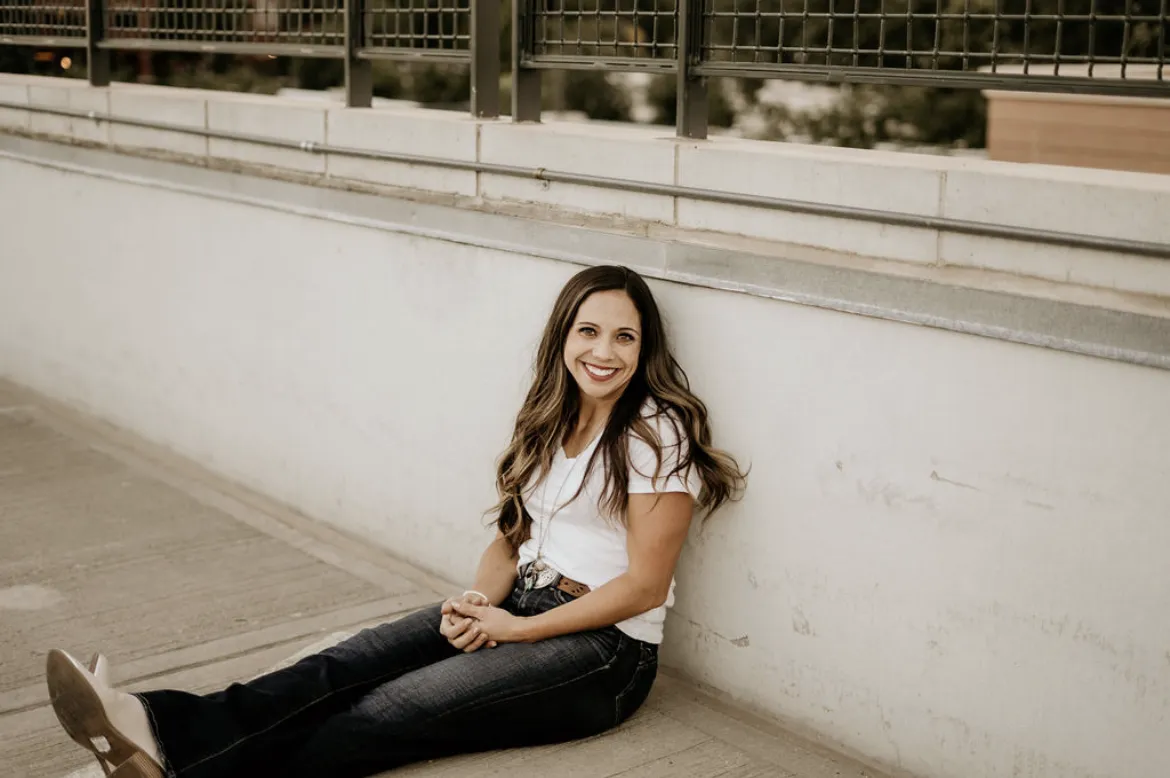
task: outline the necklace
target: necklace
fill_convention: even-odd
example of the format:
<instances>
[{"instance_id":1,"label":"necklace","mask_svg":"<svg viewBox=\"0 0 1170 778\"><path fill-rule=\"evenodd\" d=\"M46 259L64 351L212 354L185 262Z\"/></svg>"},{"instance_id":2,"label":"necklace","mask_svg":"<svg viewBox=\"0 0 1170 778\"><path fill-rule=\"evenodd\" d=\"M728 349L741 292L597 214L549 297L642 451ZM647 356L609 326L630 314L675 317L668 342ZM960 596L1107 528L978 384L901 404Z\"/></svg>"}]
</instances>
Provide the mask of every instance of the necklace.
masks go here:
<instances>
[{"instance_id":1,"label":"necklace","mask_svg":"<svg viewBox=\"0 0 1170 778\"><path fill-rule=\"evenodd\" d=\"M536 556L524 576L525 590L529 591L534 588L539 588L549 585L557 574L556 570L546 564L543 560L543 549L548 537L552 521L559 512L568 505L571 500L559 505L562 493L574 474L579 463L586 459L585 454L593 445L593 440L575 457L559 487L552 503L554 507L547 520L536 523L539 534ZM544 492L547 493L547 479ZM563 454L563 447L560 453Z\"/></svg>"}]
</instances>

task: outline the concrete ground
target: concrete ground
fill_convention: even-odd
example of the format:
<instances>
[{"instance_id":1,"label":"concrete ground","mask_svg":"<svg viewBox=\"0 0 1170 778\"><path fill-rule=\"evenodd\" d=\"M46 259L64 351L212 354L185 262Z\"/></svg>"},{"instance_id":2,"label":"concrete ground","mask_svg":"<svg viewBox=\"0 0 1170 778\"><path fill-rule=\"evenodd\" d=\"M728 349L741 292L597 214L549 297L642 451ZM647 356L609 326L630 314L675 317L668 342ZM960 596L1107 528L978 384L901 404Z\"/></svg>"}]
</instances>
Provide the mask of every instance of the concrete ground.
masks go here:
<instances>
[{"instance_id":1,"label":"concrete ground","mask_svg":"<svg viewBox=\"0 0 1170 778\"><path fill-rule=\"evenodd\" d=\"M88 756L61 731L48 704L43 677L44 652L58 646L84 657L98 648L110 657L115 682L133 689L168 687L204 692L252 676L333 642L367 624L397 617L448 594L454 587L389 555L244 490L137 439L0 380L0 776L57 777L100 775ZM661 673L647 705L625 725L607 735L557 746L465 756L416 765L395 772L416 777L505 775L518 771L575 778L681 776L713 777L880 778L880 774L724 703L666 672Z\"/></svg>"}]
</instances>

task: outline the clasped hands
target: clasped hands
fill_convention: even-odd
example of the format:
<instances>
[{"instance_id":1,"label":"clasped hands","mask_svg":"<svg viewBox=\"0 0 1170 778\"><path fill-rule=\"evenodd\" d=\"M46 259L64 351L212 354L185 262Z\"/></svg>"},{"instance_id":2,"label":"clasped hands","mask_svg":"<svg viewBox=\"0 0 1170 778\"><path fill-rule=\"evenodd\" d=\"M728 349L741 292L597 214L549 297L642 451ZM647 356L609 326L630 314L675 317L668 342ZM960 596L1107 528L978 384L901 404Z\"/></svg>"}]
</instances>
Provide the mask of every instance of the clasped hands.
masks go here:
<instances>
[{"instance_id":1,"label":"clasped hands","mask_svg":"<svg viewBox=\"0 0 1170 778\"><path fill-rule=\"evenodd\" d=\"M504 609L492 606L489 600L478 592L467 592L461 596L449 598L441 605L440 633L456 648L469 654L483 647L494 648L500 643L522 641L525 618L516 616Z\"/></svg>"}]
</instances>

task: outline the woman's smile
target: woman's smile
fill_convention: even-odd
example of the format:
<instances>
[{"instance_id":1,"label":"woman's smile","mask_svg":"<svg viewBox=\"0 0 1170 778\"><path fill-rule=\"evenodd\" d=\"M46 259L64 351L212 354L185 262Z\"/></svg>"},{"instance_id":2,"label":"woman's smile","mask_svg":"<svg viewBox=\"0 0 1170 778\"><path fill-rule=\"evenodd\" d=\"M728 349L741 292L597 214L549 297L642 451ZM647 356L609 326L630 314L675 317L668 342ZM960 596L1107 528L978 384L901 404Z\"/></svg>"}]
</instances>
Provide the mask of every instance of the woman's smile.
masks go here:
<instances>
[{"instance_id":1,"label":"woman's smile","mask_svg":"<svg viewBox=\"0 0 1170 778\"><path fill-rule=\"evenodd\" d=\"M618 373L619 367L603 367L587 362L581 361L587 375L596 382L606 382L613 378Z\"/></svg>"}]
</instances>

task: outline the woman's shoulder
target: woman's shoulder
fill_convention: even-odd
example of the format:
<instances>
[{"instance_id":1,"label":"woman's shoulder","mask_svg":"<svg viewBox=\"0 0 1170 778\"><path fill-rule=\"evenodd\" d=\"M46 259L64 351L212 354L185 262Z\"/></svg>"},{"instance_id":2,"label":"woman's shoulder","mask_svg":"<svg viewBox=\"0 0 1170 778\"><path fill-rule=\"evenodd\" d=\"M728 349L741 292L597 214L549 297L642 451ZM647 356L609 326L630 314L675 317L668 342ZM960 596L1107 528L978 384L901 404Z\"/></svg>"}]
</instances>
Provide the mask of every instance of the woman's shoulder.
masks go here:
<instances>
[{"instance_id":1,"label":"woman's shoulder","mask_svg":"<svg viewBox=\"0 0 1170 778\"><path fill-rule=\"evenodd\" d=\"M670 404L658 398L651 396L644 401L640 411L640 418L647 423L660 445L665 446L676 446L685 442L687 437L681 413ZM633 438L643 438L635 428Z\"/></svg>"},{"instance_id":2,"label":"woman's shoulder","mask_svg":"<svg viewBox=\"0 0 1170 778\"><path fill-rule=\"evenodd\" d=\"M640 420L646 423L633 425L629 439L629 493L688 492L697 497L700 488L694 468L690 467L688 438L681 413L670 404L651 397L643 406Z\"/></svg>"}]
</instances>

